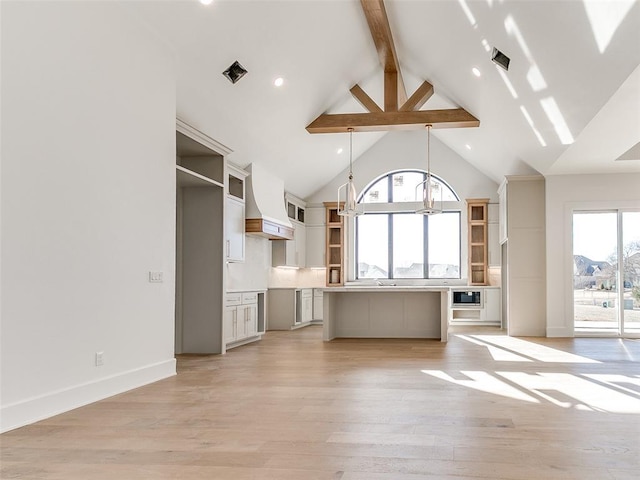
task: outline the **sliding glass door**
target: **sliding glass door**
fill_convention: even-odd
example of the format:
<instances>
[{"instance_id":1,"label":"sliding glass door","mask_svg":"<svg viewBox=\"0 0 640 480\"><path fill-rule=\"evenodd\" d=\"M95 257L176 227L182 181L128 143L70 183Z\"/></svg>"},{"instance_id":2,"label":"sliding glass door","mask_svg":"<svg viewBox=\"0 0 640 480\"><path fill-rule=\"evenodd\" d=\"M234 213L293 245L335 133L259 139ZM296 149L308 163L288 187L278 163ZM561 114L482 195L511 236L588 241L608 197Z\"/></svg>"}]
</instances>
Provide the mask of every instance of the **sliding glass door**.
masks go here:
<instances>
[{"instance_id":1,"label":"sliding glass door","mask_svg":"<svg viewBox=\"0 0 640 480\"><path fill-rule=\"evenodd\" d=\"M573 282L574 328L576 335L605 335L638 336L640 332L640 211L611 211L573 212Z\"/></svg>"},{"instance_id":2,"label":"sliding glass door","mask_svg":"<svg viewBox=\"0 0 640 480\"><path fill-rule=\"evenodd\" d=\"M622 234L621 251L622 267L623 271L622 280L622 332L631 335L636 336L640 335L640 211L626 211L621 213Z\"/></svg>"}]
</instances>

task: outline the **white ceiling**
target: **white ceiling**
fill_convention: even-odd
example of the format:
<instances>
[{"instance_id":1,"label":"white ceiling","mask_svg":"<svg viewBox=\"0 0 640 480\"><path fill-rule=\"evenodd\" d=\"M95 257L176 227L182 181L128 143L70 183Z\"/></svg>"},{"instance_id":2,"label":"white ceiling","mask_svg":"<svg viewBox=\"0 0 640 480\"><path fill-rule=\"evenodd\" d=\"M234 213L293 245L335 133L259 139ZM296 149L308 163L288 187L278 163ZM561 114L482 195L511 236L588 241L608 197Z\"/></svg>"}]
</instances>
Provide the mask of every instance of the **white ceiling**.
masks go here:
<instances>
[{"instance_id":1,"label":"white ceiling","mask_svg":"<svg viewBox=\"0 0 640 480\"><path fill-rule=\"evenodd\" d=\"M481 120L480 128L437 130L433 134L486 175L499 182L503 175L539 172L544 174L573 173L640 172L640 160L615 161L640 142L640 3L636 0L386 0L385 4L408 94L426 79L434 85L436 94L422 109L462 107ZM349 89L358 82L378 104L382 104L382 72L359 0L318 0L260 1L216 0L207 7L195 0L123 2L123 8L146 23L173 54L178 72L177 115L235 151L229 158L242 167L256 160L284 180L287 190L305 199L348 165L348 138L346 134L308 134L304 128L321 113L362 112L363 108L350 97ZM354 136L354 157L361 155L385 133L359 133ZM511 58L510 70L501 76L484 45L495 46ZM250 72L234 86L220 73L236 59ZM283 76L286 82L280 89L273 86L274 78ZM478 79L470 72L474 65L483 73Z\"/></svg>"}]
</instances>

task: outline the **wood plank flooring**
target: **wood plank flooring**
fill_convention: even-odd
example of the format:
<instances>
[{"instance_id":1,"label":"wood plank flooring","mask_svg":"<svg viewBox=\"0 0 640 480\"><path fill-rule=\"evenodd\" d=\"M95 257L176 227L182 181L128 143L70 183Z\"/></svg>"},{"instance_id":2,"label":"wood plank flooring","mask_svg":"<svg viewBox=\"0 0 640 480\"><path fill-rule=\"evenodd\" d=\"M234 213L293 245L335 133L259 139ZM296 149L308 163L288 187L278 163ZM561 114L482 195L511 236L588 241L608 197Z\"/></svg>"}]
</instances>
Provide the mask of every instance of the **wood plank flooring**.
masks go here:
<instances>
[{"instance_id":1,"label":"wood plank flooring","mask_svg":"<svg viewBox=\"0 0 640 480\"><path fill-rule=\"evenodd\" d=\"M319 326L288 332L269 332L261 342L233 349L226 356L180 356L177 376L2 435L0 479L97 479L372 480L563 479L624 480L640 478L640 341L613 339L538 339L505 337L496 330L458 330L447 344L429 340L339 340L323 343Z\"/></svg>"}]
</instances>

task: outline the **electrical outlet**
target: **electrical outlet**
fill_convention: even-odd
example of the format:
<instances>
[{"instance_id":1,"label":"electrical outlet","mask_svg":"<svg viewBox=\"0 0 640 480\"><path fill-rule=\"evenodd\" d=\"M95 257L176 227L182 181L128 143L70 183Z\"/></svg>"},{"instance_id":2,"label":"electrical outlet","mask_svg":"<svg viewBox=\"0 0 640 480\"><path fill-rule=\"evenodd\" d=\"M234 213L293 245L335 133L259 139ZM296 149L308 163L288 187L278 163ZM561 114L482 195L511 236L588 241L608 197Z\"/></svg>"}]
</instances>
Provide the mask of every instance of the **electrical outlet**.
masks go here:
<instances>
[{"instance_id":1,"label":"electrical outlet","mask_svg":"<svg viewBox=\"0 0 640 480\"><path fill-rule=\"evenodd\" d=\"M149 282L152 283L163 283L163 273L162 271L156 272L150 271L149 274Z\"/></svg>"},{"instance_id":2,"label":"electrical outlet","mask_svg":"<svg viewBox=\"0 0 640 480\"><path fill-rule=\"evenodd\" d=\"M104 352L96 352L95 357L95 366L102 366L104 363Z\"/></svg>"}]
</instances>

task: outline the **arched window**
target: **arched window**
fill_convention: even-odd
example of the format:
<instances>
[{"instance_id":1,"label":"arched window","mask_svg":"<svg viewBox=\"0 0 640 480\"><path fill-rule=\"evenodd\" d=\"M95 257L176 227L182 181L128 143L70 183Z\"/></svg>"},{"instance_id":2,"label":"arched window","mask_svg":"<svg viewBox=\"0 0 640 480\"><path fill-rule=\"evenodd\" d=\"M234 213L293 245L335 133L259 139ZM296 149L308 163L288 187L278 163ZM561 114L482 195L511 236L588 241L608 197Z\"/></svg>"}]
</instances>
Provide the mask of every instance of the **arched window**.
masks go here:
<instances>
[{"instance_id":1,"label":"arched window","mask_svg":"<svg viewBox=\"0 0 640 480\"><path fill-rule=\"evenodd\" d=\"M420 201L422 193L416 187L426 179L426 172L418 170L406 170L402 171L392 172L380 177L369 185L363 192L359 199L359 203L391 203ZM441 200L446 202L451 201L456 202L460 199L450 186L442 179L431 174L432 183L438 186L442 192L442 196Z\"/></svg>"},{"instance_id":2,"label":"arched window","mask_svg":"<svg viewBox=\"0 0 640 480\"><path fill-rule=\"evenodd\" d=\"M443 203L454 206L440 214L427 216L414 213L423 192L417 187L426 177L426 173L419 170L406 170L388 173L372 182L362 193L358 202L367 204L365 214L356 218L355 246L357 272L356 279L461 279L460 230L461 216L459 198L453 189L442 179L432 175L432 181L440 187Z\"/></svg>"}]
</instances>

